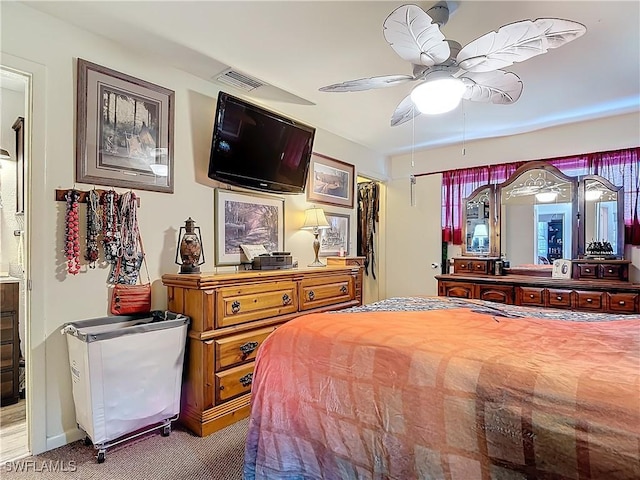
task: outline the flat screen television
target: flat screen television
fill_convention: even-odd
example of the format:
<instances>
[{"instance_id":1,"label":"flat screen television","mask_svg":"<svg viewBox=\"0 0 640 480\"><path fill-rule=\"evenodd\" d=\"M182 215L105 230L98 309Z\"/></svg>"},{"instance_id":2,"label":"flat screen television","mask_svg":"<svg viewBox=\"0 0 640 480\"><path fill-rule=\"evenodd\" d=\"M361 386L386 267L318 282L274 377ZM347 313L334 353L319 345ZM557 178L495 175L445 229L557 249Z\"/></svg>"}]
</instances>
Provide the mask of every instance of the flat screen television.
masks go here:
<instances>
[{"instance_id":1,"label":"flat screen television","mask_svg":"<svg viewBox=\"0 0 640 480\"><path fill-rule=\"evenodd\" d=\"M305 188L315 132L315 128L303 124L252 104L221 91L218 97L208 172L208 178L256 190L281 193L303 193Z\"/></svg>"}]
</instances>

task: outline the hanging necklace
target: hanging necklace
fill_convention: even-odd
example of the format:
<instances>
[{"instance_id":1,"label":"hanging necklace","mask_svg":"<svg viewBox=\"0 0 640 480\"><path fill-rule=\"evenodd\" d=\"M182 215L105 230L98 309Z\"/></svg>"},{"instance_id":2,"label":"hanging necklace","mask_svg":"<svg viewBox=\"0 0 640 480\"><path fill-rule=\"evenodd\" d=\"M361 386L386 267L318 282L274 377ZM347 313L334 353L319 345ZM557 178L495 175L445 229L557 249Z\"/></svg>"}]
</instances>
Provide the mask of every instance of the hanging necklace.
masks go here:
<instances>
[{"instance_id":1,"label":"hanging necklace","mask_svg":"<svg viewBox=\"0 0 640 480\"><path fill-rule=\"evenodd\" d=\"M137 210L137 196L131 191L121 195L120 202L121 237L122 253L122 257L127 260L132 260L137 259L138 255L137 241L138 235Z\"/></svg>"},{"instance_id":2,"label":"hanging necklace","mask_svg":"<svg viewBox=\"0 0 640 480\"><path fill-rule=\"evenodd\" d=\"M118 209L117 205L119 196L115 191L111 190L103 193L102 198L103 209L102 210L103 219L102 223L103 235L103 243L105 255L105 260L109 263L115 264L117 260L120 243L120 227L118 221Z\"/></svg>"},{"instance_id":3,"label":"hanging necklace","mask_svg":"<svg viewBox=\"0 0 640 480\"><path fill-rule=\"evenodd\" d=\"M100 208L100 200L98 192L95 189L88 192L87 197L87 225L86 248L85 258L89 263L89 268L95 268L99 256L98 243L98 236L100 233L102 226L102 222Z\"/></svg>"},{"instance_id":4,"label":"hanging necklace","mask_svg":"<svg viewBox=\"0 0 640 480\"><path fill-rule=\"evenodd\" d=\"M65 242L65 254L67 262L67 269L70 274L75 275L79 273L80 269L80 256L79 233L78 208L78 203L80 196L79 192L72 189L67 192L66 197L65 233L66 237Z\"/></svg>"}]
</instances>

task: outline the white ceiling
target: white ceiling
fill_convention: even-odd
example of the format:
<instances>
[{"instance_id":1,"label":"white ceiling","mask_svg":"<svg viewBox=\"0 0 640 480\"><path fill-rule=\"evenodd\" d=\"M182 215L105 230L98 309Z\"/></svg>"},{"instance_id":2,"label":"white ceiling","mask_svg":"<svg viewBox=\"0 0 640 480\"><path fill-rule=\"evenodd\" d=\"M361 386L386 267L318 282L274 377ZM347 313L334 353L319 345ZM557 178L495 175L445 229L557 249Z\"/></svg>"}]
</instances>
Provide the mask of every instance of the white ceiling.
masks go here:
<instances>
[{"instance_id":1,"label":"white ceiling","mask_svg":"<svg viewBox=\"0 0 640 480\"><path fill-rule=\"evenodd\" d=\"M258 89L246 97L282 113L356 142L384 155L390 155L417 149L530 131L551 126L640 111L640 1L617 1L471 1L449 2L455 10L442 30L445 36L464 45L488 32L515 21L550 17L570 19L586 25L587 33L573 42L505 69L517 74L525 84L521 99L511 105L496 105L465 101L455 111L437 116L420 116L414 121L395 127L388 125L394 109L415 84L409 84L364 92L332 93L318 92L319 87L352 79L389 74L411 74L411 65L396 55L382 35L382 23L392 10L406 2L368 1L289 1L282 2L244 1L112 2L108 1L64 2L24 2L32 7L124 44L130 50L159 56L164 62L209 80L229 66L278 88ZM427 11L435 1L415 3ZM231 94L240 93L228 87L223 87ZM86 58L99 64L100 58Z\"/></svg>"}]
</instances>

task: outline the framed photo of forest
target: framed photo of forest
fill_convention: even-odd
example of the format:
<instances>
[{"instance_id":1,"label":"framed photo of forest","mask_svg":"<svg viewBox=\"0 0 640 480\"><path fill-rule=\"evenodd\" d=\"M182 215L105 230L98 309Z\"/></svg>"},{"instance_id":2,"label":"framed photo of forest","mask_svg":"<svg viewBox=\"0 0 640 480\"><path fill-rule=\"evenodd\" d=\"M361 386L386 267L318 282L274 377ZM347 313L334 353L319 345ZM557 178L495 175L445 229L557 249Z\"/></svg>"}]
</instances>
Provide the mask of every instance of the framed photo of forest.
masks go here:
<instances>
[{"instance_id":1,"label":"framed photo of forest","mask_svg":"<svg viewBox=\"0 0 640 480\"><path fill-rule=\"evenodd\" d=\"M173 193L173 177L174 92L165 88L78 58L77 67L76 165L76 182L83 183Z\"/></svg>"},{"instance_id":2,"label":"framed photo of forest","mask_svg":"<svg viewBox=\"0 0 640 480\"><path fill-rule=\"evenodd\" d=\"M279 198L244 193L221 189L215 189L215 262L217 266L241 264L241 244L262 245L267 252L284 251L284 200Z\"/></svg>"}]
</instances>

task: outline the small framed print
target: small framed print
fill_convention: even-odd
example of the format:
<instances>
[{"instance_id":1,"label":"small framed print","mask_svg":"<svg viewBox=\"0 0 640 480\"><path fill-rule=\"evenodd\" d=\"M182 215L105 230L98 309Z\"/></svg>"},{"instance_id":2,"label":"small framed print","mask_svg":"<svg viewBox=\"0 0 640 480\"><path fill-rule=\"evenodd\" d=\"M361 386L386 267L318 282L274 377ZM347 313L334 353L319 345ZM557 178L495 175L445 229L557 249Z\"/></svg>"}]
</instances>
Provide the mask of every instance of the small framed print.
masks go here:
<instances>
[{"instance_id":1,"label":"small framed print","mask_svg":"<svg viewBox=\"0 0 640 480\"><path fill-rule=\"evenodd\" d=\"M348 256L349 252L349 234L350 216L346 214L329 213L325 213L326 218L330 226L329 228L321 229L319 238L320 244L319 256Z\"/></svg>"},{"instance_id":2,"label":"small framed print","mask_svg":"<svg viewBox=\"0 0 640 480\"><path fill-rule=\"evenodd\" d=\"M313 153L311 159L307 188L307 200L311 202L353 208L354 204L355 166L317 153Z\"/></svg>"},{"instance_id":3,"label":"small framed print","mask_svg":"<svg viewBox=\"0 0 640 480\"><path fill-rule=\"evenodd\" d=\"M215 262L216 266L231 265L238 265L242 263L242 244L262 245L267 252L284 251L284 199L220 189L215 189Z\"/></svg>"},{"instance_id":4,"label":"small framed print","mask_svg":"<svg viewBox=\"0 0 640 480\"><path fill-rule=\"evenodd\" d=\"M76 162L76 182L173 193L173 177L174 91L78 58L77 73Z\"/></svg>"}]
</instances>

